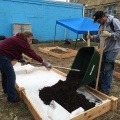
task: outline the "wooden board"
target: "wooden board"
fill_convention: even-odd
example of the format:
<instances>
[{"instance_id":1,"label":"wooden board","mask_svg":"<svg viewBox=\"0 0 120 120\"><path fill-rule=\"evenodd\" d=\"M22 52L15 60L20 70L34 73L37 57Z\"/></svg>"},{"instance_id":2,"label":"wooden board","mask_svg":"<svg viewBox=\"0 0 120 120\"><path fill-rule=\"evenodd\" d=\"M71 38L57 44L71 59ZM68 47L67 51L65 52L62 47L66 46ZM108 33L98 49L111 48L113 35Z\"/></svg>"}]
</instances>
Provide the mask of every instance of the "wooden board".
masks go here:
<instances>
[{"instance_id":1,"label":"wooden board","mask_svg":"<svg viewBox=\"0 0 120 120\"><path fill-rule=\"evenodd\" d=\"M115 60L115 64L116 63L120 64L120 60Z\"/></svg>"},{"instance_id":2,"label":"wooden board","mask_svg":"<svg viewBox=\"0 0 120 120\"><path fill-rule=\"evenodd\" d=\"M33 59L24 54L21 55L29 62L33 62ZM18 61L19 60L14 60L16 59L12 60L12 65L14 66Z\"/></svg>"},{"instance_id":3,"label":"wooden board","mask_svg":"<svg viewBox=\"0 0 120 120\"><path fill-rule=\"evenodd\" d=\"M69 120L91 120L105 113L106 112L111 110L111 101L108 102L101 105L90 109L84 112L80 115L78 115L71 119Z\"/></svg>"},{"instance_id":4,"label":"wooden board","mask_svg":"<svg viewBox=\"0 0 120 120\"><path fill-rule=\"evenodd\" d=\"M86 89L97 96L103 100L108 99L109 99L109 100L103 103L98 106L92 108L70 119L68 120L91 120L111 110L114 111L117 109L117 100L119 99L113 96L110 97L92 88L88 86L86 86ZM16 87L20 94L20 96L27 105L29 109L33 116L34 116L35 120L43 120L40 114L39 113L30 101L26 95L23 86L22 88L18 88L20 87L16 84ZM66 74L54 68L52 69L59 74L64 75L62 76L66 76Z\"/></svg>"},{"instance_id":5,"label":"wooden board","mask_svg":"<svg viewBox=\"0 0 120 120\"><path fill-rule=\"evenodd\" d=\"M21 55L29 62L32 62L33 60L33 59L24 54Z\"/></svg>"},{"instance_id":6,"label":"wooden board","mask_svg":"<svg viewBox=\"0 0 120 120\"><path fill-rule=\"evenodd\" d=\"M40 47L38 48L40 52L46 53L47 54L61 59L62 58L67 58L71 57L76 56L77 52L76 50L68 49L69 48L64 48L56 46L57 47L48 47L42 48ZM62 54L61 52L61 54L59 53L51 52L53 51L50 51L54 49L58 49L63 51L67 53Z\"/></svg>"},{"instance_id":7,"label":"wooden board","mask_svg":"<svg viewBox=\"0 0 120 120\"><path fill-rule=\"evenodd\" d=\"M112 100L112 97L110 101L107 101L107 102L100 105L92 108L84 112L83 113L76 116L70 119L71 120L91 120L107 112L111 110L115 111L117 108L117 98L114 97L114 100ZM27 97L24 91L21 91L21 97L23 100L27 105L29 109L33 116L34 116L35 120L43 120L40 114L39 113L32 104ZM108 98L110 98L109 96Z\"/></svg>"},{"instance_id":8,"label":"wooden board","mask_svg":"<svg viewBox=\"0 0 120 120\"><path fill-rule=\"evenodd\" d=\"M115 72L114 70L114 76L120 79L120 73L119 72Z\"/></svg>"},{"instance_id":9,"label":"wooden board","mask_svg":"<svg viewBox=\"0 0 120 120\"><path fill-rule=\"evenodd\" d=\"M36 120L43 120L41 117L41 116L36 109L32 104L26 95L24 90L25 90L23 87L19 88L19 87L16 83L16 88L20 95L20 97L27 105L31 113L35 119Z\"/></svg>"}]
</instances>

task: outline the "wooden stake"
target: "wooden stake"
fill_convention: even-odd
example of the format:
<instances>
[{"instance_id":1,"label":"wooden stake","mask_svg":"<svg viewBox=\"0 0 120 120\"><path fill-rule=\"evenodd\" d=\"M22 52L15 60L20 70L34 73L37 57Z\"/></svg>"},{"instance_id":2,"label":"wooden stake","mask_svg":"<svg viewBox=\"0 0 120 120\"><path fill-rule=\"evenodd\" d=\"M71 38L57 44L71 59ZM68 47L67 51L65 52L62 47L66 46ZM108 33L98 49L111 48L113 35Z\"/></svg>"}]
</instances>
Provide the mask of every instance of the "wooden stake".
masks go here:
<instances>
[{"instance_id":1,"label":"wooden stake","mask_svg":"<svg viewBox=\"0 0 120 120\"><path fill-rule=\"evenodd\" d=\"M90 44L90 39L91 38L87 39L87 45L89 48ZM89 37L90 33L88 30L88 35Z\"/></svg>"},{"instance_id":2,"label":"wooden stake","mask_svg":"<svg viewBox=\"0 0 120 120\"><path fill-rule=\"evenodd\" d=\"M96 82L96 86L95 88L97 91L99 79L101 66L102 58L104 48L105 38L106 37L102 37L102 39L100 47L100 57L99 64L97 77ZM106 30L106 26L104 26L104 32Z\"/></svg>"}]
</instances>

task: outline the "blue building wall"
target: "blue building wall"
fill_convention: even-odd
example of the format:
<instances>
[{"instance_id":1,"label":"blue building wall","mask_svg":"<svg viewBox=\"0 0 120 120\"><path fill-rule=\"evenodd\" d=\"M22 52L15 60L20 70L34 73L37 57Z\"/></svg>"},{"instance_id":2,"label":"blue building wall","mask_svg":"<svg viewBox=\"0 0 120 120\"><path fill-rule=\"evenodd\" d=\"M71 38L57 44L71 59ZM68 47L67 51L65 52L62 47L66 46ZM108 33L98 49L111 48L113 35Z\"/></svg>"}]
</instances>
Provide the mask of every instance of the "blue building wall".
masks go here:
<instances>
[{"instance_id":1,"label":"blue building wall","mask_svg":"<svg viewBox=\"0 0 120 120\"><path fill-rule=\"evenodd\" d=\"M52 40L54 39L55 27L56 20L71 18L81 17L82 16L82 12L83 6L81 5L68 3L62 2L54 2L42 0L0 0L0 35L4 35L7 37L12 36L13 34L13 29L12 24L15 23L30 23L32 27L32 31L36 39L44 41L48 40ZM56 39L63 40L65 35L65 28L61 26L57 26L57 28ZM70 39L76 38L76 34L68 30L67 31L67 38L72 38Z\"/></svg>"}]
</instances>

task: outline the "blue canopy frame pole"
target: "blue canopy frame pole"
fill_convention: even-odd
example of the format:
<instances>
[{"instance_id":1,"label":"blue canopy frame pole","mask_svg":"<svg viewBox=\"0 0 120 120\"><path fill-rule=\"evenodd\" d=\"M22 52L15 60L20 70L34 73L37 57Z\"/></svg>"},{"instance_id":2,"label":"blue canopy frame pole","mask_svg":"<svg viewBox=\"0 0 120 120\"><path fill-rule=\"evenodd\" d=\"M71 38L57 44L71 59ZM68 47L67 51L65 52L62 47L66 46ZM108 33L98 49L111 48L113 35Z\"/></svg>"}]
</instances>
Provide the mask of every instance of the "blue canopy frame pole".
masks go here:
<instances>
[{"instance_id":1,"label":"blue canopy frame pole","mask_svg":"<svg viewBox=\"0 0 120 120\"><path fill-rule=\"evenodd\" d=\"M74 49L76 49L76 46L78 38L78 33L77 36Z\"/></svg>"},{"instance_id":2,"label":"blue canopy frame pole","mask_svg":"<svg viewBox=\"0 0 120 120\"><path fill-rule=\"evenodd\" d=\"M55 44L56 32L57 23L56 25L55 23L55 29L54 40L54 44Z\"/></svg>"}]
</instances>

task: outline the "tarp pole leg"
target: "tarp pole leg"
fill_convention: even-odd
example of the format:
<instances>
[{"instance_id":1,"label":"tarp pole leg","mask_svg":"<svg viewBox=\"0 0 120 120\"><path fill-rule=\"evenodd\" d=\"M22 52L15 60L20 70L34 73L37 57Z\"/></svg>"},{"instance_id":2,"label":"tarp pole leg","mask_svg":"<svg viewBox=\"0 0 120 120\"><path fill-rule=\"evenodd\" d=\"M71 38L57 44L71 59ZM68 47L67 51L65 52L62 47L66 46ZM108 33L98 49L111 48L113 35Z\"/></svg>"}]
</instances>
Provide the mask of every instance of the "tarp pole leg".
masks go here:
<instances>
[{"instance_id":1,"label":"tarp pole leg","mask_svg":"<svg viewBox=\"0 0 120 120\"><path fill-rule=\"evenodd\" d=\"M77 40L78 38L78 33L77 36L74 49L76 49Z\"/></svg>"},{"instance_id":2,"label":"tarp pole leg","mask_svg":"<svg viewBox=\"0 0 120 120\"><path fill-rule=\"evenodd\" d=\"M55 29L54 40L54 44L55 44L56 32L56 30L57 24L55 25Z\"/></svg>"},{"instance_id":3,"label":"tarp pole leg","mask_svg":"<svg viewBox=\"0 0 120 120\"><path fill-rule=\"evenodd\" d=\"M90 47L90 38L88 38L87 41L87 46ZM88 35L90 35L90 31L88 29Z\"/></svg>"}]
</instances>

